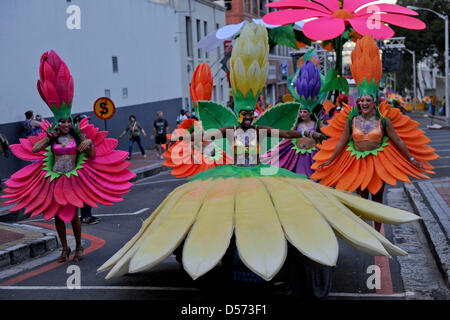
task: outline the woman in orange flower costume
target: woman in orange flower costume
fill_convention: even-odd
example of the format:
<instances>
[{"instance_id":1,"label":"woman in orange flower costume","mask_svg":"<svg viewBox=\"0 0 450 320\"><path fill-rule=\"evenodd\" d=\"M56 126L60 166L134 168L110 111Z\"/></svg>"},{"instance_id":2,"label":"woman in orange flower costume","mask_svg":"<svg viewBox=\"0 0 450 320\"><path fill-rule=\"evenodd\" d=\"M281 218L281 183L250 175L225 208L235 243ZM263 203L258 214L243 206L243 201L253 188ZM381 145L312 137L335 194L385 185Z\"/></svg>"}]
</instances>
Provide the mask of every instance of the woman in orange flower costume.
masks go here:
<instances>
[{"instance_id":1,"label":"woman in orange flower costume","mask_svg":"<svg viewBox=\"0 0 450 320\"><path fill-rule=\"evenodd\" d=\"M419 178L429 178L425 173L432 174L432 168L428 161L438 159L433 148L427 145L430 141L418 127L419 123L402 114L398 109L392 108L386 100L376 106L377 93L382 74L382 63L380 59L379 49L371 36L364 36L357 44L351 56L352 62L351 70L360 94L360 110L356 107L352 108L348 105L329 122L329 126L321 130L330 138L322 143L320 150L314 158L315 162L311 168L317 170L310 178L319 179L321 184L350 192L356 191L363 197L367 199L370 191L373 200L381 203L385 184L396 185L397 180L410 183L409 177ZM375 223L376 230L380 230L382 223Z\"/></svg>"},{"instance_id":2,"label":"woman in orange flower costume","mask_svg":"<svg viewBox=\"0 0 450 320\"><path fill-rule=\"evenodd\" d=\"M173 168L170 173L178 178L189 177L218 165L227 164L232 163L232 158L228 156L212 142L208 141L204 141L199 144L191 141L178 141L172 146L162 155L167 159L162 165ZM190 89L190 93L196 113L198 116L197 103L198 100L210 100L212 95L213 83L213 79L209 65L206 63L200 63L193 74ZM187 119L177 126L174 132L177 136L182 136L202 131L202 127L200 122L193 119ZM172 135L168 133L167 137L170 139Z\"/></svg>"}]
</instances>

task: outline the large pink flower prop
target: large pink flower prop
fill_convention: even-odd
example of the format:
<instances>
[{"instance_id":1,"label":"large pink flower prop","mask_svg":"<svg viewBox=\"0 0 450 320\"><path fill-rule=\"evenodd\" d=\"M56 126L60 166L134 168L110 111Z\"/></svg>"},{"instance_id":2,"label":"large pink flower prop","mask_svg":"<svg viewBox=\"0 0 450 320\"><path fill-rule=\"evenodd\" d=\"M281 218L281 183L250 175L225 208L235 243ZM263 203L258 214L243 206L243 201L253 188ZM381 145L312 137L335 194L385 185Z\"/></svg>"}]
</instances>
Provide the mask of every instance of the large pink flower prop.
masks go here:
<instances>
[{"instance_id":1,"label":"large pink flower prop","mask_svg":"<svg viewBox=\"0 0 450 320\"><path fill-rule=\"evenodd\" d=\"M46 52L42 55L39 69L40 79L37 83L37 88L41 97L52 110L53 108L53 104L59 109L61 106L62 102L65 102L66 106L70 105L73 99L74 93L74 84L73 79L67 66L63 60L53 50Z\"/></svg>"},{"instance_id":2,"label":"large pink flower prop","mask_svg":"<svg viewBox=\"0 0 450 320\"><path fill-rule=\"evenodd\" d=\"M43 132L37 137L29 137L25 139L20 139L20 144L15 144L10 146L13 153L21 159L34 162L15 173L5 182L6 188L4 198L11 198L3 204L18 203L9 211L18 211L25 208L25 214L31 213L31 218L42 213L45 219L49 220L58 215L63 221L68 222L72 220L76 212L76 207L81 208L85 204L98 208L98 204L107 205L113 205L113 202L123 201L122 195L128 193L132 184L128 181L135 177L134 173L127 169L131 163L123 160L129 155L126 151L114 150L119 142L112 138L106 138L108 132L100 131L88 122L88 118L84 118L79 124L82 134L93 141L96 152L95 160L87 158L74 173L68 177L63 174L53 180L44 169L48 155L46 150L36 153L31 152L33 145L45 136L50 123L46 121L41 125Z\"/></svg>"},{"instance_id":3,"label":"large pink flower prop","mask_svg":"<svg viewBox=\"0 0 450 320\"><path fill-rule=\"evenodd\" d=\"M312 1L298 0L281 0L265 5L269 7L280 9L287 9L268 13L263 17L263 21L268 24L284 25L308 19L316 18L307 22L303 26L303 33L309 38L313 40L331 40L341 35L345 30L346 25L350 24L356 32L362 35L370 35L376 39L386 39L394 36L394 31L386 24L390 24L408 29L413 29L417 30L426 28L425 22L409 16L417 16L418 14L414 11L404 7L392 4L385 3L370 5L361 9L364 6L375 1L371 0L343 0L342 8L338 0L316 0Z\"/></svg>"}]
</instances>

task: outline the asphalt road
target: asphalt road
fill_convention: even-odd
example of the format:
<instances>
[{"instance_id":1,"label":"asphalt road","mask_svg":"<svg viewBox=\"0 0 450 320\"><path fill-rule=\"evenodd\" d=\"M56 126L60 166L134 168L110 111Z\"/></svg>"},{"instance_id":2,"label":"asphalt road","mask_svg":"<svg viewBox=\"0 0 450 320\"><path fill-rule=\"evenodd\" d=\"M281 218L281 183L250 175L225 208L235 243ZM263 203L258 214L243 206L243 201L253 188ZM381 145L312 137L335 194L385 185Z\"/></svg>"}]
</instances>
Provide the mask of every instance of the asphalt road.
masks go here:
<instances>
[{"instance_id":1,"label":"asphalt road","mask_svg":"<svg viewBox=\"0 0 450 320\"><path fill-rule=\"evenodd\" d=\"M53 253L54 259L32 269L22 270L8 280L9 287L0 288L0 300L114 300L129 300L178 301L186 299L197 301L217 301L227 295L219 270L214 270L198 280L194 281L186 274L179 263L171 256L154 268L148 271L124 276L106 281L104 277L107 273L97 274L95 270L108 259L130 239L139 229L141 224L168 194L172 190L187 181L173 178L167 171L155 176L138 181L130 193L124 196L126 200L111 207L103 206L93 210L93 215L101 217L101 223L94 225L83 225L84 247L93 251L84 255L84 259L78 263L69 262L62 264L54 264L59 252ZM332 289L328 299L377 299L398 300L405 299L405 291L403 287L398 261L394 258L390 259L370 256L359 252L340 240L340 252L338 262L334 272ZM432 131L428 129L427 135L433 140L432 145L436 147L442 158L435 162L437 177L450 176L450 146L447 142L450 130ZM367 284L375 264L381 268L381 288L370 289ZM267 297L267 293L281 299L286 298L282 285L271 289L269 293L260 291L251 293L253 297ZM72 282L73 270L78 270L81 277L81 289L68 289ZM386 237L392 241L392 226L385 226ZM423 128L428 123L429 119L418 118ZM45 223L35 218L25 223ZM49 228L53 224L45 222ZM0 279L0 287L5 284Z\"/></svg>"}]
</instances>

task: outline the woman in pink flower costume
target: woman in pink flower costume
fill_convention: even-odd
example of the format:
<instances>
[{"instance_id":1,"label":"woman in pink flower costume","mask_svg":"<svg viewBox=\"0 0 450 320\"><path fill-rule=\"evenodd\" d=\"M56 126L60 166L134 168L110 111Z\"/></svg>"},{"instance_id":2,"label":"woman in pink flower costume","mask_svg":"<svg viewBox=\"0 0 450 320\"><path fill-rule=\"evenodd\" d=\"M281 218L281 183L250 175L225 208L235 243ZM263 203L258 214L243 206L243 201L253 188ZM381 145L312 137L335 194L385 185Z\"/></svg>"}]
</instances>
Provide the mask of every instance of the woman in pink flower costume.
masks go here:
<instances>
[{"instance_id":1,"label":"woman in pink flower costume","mask_svg":"<svg viewBox=\"0 0 450 320\"><path fill-rule=\"evenodd\" d=\"M41 126L43 130L39 136L20 140L20 144L11 145L12 151L18 158L34 162L15 173L7 180L4 198L10 198L5 204L18 203L9 211L18 211L22 209L33 217L42 213L46 221L55 218L56 227L62 246L62 252L58 262L68 261L71 250L67 245L65 223L71 222L76 242L74 261L81 261L83 250L81 243L81 225L77 211L86 204L93 207L98 207L98 203L104 205L111 205L115 202L122 201L121 195L129 192L132 185L129 181L136 175L128 170L130 163L123 160L127 157L127 152L114 150L118 143L116 139L106 138L108 132L100 130L89 123L87 117L73 126L71 118L71 110L74 90L73 79L66 65L54 51L43 53L40 65L40 78L37 85L39 93L54 114L55 121L53 125L45 120Z\"/></svg>"}]
</instances>

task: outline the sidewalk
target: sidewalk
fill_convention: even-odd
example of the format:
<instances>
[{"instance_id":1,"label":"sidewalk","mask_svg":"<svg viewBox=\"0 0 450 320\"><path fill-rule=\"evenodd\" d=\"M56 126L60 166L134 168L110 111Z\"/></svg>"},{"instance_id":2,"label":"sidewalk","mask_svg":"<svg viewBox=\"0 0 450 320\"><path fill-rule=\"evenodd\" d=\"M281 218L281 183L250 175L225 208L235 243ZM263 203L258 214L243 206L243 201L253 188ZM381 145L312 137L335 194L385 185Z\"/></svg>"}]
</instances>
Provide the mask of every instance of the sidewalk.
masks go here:
<instances>
[{"instance_id":1,"label":"sidewalk","mask_svg":"<svg viewBox=\"0 0 450 320\"><path fill-rule=\"evenodd\" d=\"M17 223L14 223L25 219L24 210L17 212L11 212L7 211L15 205L3 206L1 203L8 199L0 199L0 264L0 269L21 263L28 259L37 257L47 252L58 248L59 242L55 233L46 229ZM145 158L139 153L134 153L131 160L130 170L136 173L136 177L131 182L157 174L170 168L162 166L163 160L158 158L155 150L147 150L147 157ZM0 195L4 194L0 190Z\"/></svg>"},{"instance_id":2,"label":"sidewalk","mask_svg":"<svg viewBox=\"0 0 450 320\"><path fill-rule=\"evenodd\" d=\"M422 217L421 224L423 230L428 239L428 241L435 259L450 289L450 286L450 192L450 177L433 179L427 181L415 182L411 184L404 184L405 191L414 209L415 213Z\"/></svg>"}]
</instances>

